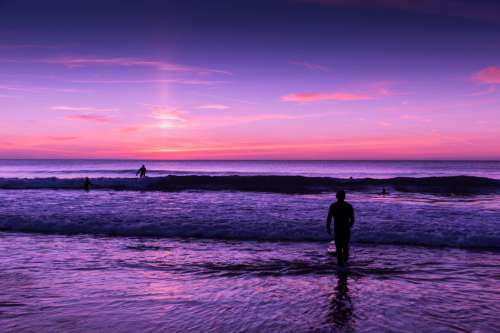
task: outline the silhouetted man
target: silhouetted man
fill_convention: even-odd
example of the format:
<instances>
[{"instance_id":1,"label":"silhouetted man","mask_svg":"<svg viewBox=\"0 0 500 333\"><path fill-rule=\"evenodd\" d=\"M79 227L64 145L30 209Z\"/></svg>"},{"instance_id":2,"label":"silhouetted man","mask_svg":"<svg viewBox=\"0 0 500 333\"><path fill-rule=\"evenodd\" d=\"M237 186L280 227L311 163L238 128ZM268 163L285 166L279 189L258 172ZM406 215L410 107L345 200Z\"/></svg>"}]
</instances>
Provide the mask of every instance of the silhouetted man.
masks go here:
<instances>
[{"instance_id":1,"label":"silhouetted man","mask_svg":"<svg viewBox=\"0 0 500 333\"><path fill-rule=\"evenodd\" d=\"M337 261L339 265L343 265L348 262L349 252L349 245L351 233L351 229L354 223L354 210L351 204L345 202L345 193L343 190L339 190L336 195L337 201L330 206L327 221L327 232L331 234L331 227L332 217L334 220L334 237L337 255Z\"/></svg>"},{"instance_id":2,"label":"silhouetted man","mask_svg":"<svg viewBox=\"0 0 500 333\"><path fill-rule=\"evenodd\" d=\"M87 176L84 181L84 189L87 191L89 191L91 186L91 183L89 178Z\"/></svg>"},{"instance_id":3,"label":"silhouetted man","mask_svg":"<svg viewBox=\"0 0 500 333\"><path fill-rule=\"evenodd\" d=\"M146 176L147 170L145 166L146 165L142 165L138 171L137 170L136 176L137 174L140 178L144 178Z\"/></svg>"}]
</instances>

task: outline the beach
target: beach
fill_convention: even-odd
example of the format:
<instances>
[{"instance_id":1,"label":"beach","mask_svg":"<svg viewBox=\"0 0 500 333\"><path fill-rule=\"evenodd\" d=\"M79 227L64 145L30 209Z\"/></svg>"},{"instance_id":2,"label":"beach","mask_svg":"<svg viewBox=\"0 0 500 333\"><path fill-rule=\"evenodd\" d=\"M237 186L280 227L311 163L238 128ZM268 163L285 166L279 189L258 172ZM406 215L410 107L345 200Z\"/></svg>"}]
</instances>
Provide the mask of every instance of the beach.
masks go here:
<instances>
[{"instance_id":1,"label":"beach","mask_svg":"<svg viewBox=\"0 0 500 333\"><path fill-rule=\"evenodd\" d=\"M500 227L500 197L495 188L499 162L289 162L145 162L151 171L147 179L136 179L131 165L139 167L141 163L132 161L53 161L3 161L0 166L0 330L10 332L86 331L251 332L396 332L413 331L440 332L497 332L500 328L496 316L500 311ZM347 269L338 269L335 258L326 252L331 238L324 229L328 205L335 200L335 188L368 179L378 182L347 191L347 199L356 209L356 222L352 231L351 261ZM279 176L294 182L294 177L338 179L331 187L306 187L307 191L265 191L253 188L198 188L172 189L169 176L184 177L201 176L233 186L227 179L251 176ZM394 185L394 179L409 177L418 183L418 178L434 176L451 183L458 176L487 180L489 191L462 191L463 184L449 185L447 193L430 187ZM87 175L94 185L89 191L74 187L53 187L66 181L79 185ZM164 183L164 189L141 187L146 182ZM379 185L391 182L388 195L381 195ZM127 185L120 189L98 185L118 183Z\"/></svg>"}]
</instances>

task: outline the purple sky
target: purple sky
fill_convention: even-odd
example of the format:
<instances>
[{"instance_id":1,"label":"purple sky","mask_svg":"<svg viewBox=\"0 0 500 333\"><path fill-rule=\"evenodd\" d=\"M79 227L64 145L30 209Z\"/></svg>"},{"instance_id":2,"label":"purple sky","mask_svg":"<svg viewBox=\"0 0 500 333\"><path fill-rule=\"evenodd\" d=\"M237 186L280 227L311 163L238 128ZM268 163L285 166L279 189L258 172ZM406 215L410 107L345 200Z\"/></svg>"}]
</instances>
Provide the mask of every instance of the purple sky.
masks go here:
<instances>
[{"instance_id":1,"label":"purple sky","mask_svg":"<svg viewBox=\"0 0 500 333\"><path fill-rule=\"evenodd\" d=\"M3 115L0 130L0 158L91 158L234 159L500 159L500 6L493 1L310 0L214 1L26 1L0 0L0 109Z\"/></svg>"}]
</instances>

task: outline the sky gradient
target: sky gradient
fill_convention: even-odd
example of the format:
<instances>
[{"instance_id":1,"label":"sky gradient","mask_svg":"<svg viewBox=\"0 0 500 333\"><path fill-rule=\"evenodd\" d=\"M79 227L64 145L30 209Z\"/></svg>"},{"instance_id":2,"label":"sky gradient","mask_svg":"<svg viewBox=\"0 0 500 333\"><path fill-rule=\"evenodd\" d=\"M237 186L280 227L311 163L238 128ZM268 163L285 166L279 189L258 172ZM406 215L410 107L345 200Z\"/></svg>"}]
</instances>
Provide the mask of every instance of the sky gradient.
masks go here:
<instances>
[{"instance_id":1,"label":"sky gradient","mask_svg":"<svg viewBox=\"0 0 500 333\"><path fill-rule=\"evenodd\" d=\"M220 1L53 1L0 0L0 158L116 158L157 159L500 159L500 5L492 1L302 0Z\"/></svg>"}]
</instances>

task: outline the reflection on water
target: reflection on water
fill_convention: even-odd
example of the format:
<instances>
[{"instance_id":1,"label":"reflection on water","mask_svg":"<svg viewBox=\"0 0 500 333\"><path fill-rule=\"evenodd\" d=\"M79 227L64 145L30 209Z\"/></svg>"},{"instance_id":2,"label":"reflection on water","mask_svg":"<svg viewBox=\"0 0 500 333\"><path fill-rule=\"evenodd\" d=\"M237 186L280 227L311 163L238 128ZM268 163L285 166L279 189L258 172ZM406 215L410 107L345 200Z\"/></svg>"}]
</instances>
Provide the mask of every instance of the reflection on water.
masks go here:
<instances>
[{"instance_id":1,"label":"reflection on water","mask_svg":"<svg viewBox=\"0 0 500 333\"><path fill-rule=\"evenodd\" d=\"M98 331L131 332L383 332L391 331L438 332L462 331L499 332L500 292L498 285L500 252L392 246L353 246L349 271L338 271L332 257L326 253L327 243L223 241L177 239L40 235L0 233L0 332L94 332Z\"/></svg>"},{"instance_id":2,"label":"reflection on water","mask_svg":"<svg viewBox=\"0 0 500 333\"><path fill-rule=\"evenodd\" d=\"M334 292L331 298L328 314L328 321L336 328L341 329L344 331L349 332L353 330L353 310L354 312L352 301L349 293L348 280L349 275L348 271L344 271L339 269L337 273L337 284Z\"/></svg>"}]
</instances>

